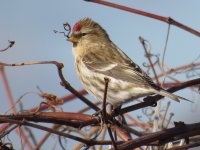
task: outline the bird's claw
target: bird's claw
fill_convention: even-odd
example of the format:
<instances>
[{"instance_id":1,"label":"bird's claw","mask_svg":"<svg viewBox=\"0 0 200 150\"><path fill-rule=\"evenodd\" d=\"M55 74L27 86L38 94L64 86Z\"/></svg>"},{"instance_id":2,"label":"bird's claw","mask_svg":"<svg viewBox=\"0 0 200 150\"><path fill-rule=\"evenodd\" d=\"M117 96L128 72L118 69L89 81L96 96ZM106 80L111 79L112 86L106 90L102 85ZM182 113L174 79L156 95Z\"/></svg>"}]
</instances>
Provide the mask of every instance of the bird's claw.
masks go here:
<instances>
[{"instance_id":1,"label":"bird's claw","mask_svg":"<svg viewBox=\"0 0 200 150\"><path fill-rule=\"evenodd\" d=\"M97 111L93 114L91 115L94 117L98 116L102 116L102 110L98 110L100 111Z\"/></svg>"}]
</instances>

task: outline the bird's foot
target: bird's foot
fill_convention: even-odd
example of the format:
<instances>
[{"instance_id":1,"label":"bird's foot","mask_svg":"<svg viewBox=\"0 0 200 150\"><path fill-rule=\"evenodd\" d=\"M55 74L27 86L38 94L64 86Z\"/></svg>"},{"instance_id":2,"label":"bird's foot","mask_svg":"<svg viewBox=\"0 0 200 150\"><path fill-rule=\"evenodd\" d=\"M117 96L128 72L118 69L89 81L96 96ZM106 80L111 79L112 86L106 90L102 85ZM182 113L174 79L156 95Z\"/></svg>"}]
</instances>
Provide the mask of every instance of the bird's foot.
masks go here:
<instances>
[{"instance_id":1,"label":"bird's foot","mask_svg":"<svg viewBox=\"0 0 200 150\"><path fill-rule=\"evenodd\" d=\"M150 95L146 97L142 100L145 102L149 102L150 104L150 106L155 107L157 106L157 101L154 100L154 96L150 96Z\"/></svg>"},{"instance_id":2,"label":"bird's foot","mask_svg":"<svg viewBox=\"0 0 200 150\"><path fill-rule=\"evenodd\" d=\"M121 107L121 105L115 108L112 108L112 114L114 114L116 116L120 115Z\"/></svg>"},{"instance_id":3,"label":"bird's foot","mask_svg":"<svg viewBox=\"0 0 200 150\"><path fill-rule=\"evenodd\" d=\"M100 111L97 111L93 114L92 115L93 117L102 116L102 110L98 110Z\"/></svg>"}]
</instances>

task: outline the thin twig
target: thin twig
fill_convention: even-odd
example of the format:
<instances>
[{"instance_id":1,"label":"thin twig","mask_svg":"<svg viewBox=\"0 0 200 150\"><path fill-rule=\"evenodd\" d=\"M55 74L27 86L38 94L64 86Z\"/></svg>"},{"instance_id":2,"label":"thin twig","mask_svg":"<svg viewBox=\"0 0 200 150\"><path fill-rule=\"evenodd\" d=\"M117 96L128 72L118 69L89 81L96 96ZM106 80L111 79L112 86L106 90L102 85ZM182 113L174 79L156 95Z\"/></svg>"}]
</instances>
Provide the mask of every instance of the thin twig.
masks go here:
<instances>
[{"instance_id":1,"label":"thin twig","mask_svg":"<svg viewBox=\"0 0 200 150\"><path fill-rule=\"evenodd\" d=\"M106 124L107 122L107 118L106 113L107 115L106 106L107 93L109 80L108 78L104 78L105 82L104 96L103 97L102 109L103 117Z\"/></svg>"},{"instance_id":2,"label":"thin twig","mask_svg":"<svg viewBox=\"0 0 200 150\"><path fill-rule=\"evenodd\" d=\"M47 132L42 138L37 145L36 144L35 150L39 150L40 148L45 142L49 137L51 134L51 132Z\"/></svg>"},{"instance_id":3,"label":"thin twig","mask_svg":"<svg viewBox=\"0 0 200 150\"><path fill-rule=\"evenodd\" d=\"M22 131L20 126L18 126L18 130L20 137L21 147L22 145L21 149L22 147L22 150L24 150L24 145L22 139L22 134L21 136L22 132L20 131Z\"/></svg>"},{"instance_id":4,"label":"thin twig","mask_svg":"<svg viewBox=\"0 0 200 150\"><path fill-rule=\"evenodd\" d=\"M31 139L32 139L33 144L36 145L37 145L37 141L35 136L32 130L31 129L31 128L25 126L24 129L27 131L30 138Z\"/></svg>"},{"instance_id":5,"label":"thin twig","mask_svg":"<svg viewBox=\"0 0 200 150\"><path fill-rule=\"evenodd\" d=\"M106 135L106 128L104 127L101 133L101 140L104 140ZM102 145L99 145L98 150L102 150Z\"/></svg>"},{"instance_id":6,"label":"thin twig","mask_svg":"<svg viewBox=\"0 0 200 150\"><path fill-rule=\"evenodd\" d=\"M160 84L159 80L157 76L157 74L154 67L154 64L152 63L151 56L150 52L148 52L147 47L146 40L144 38L140 37L139 38L139 39L143 46L145 52L145 56L146 56L149 62L150 66L150 68L151 68L156 79L156 83L159 84ZM158 130L159 119L161 118L159 118L160 114L160 102L158 102L157 105L154 110L155 110L154 116L153 131L154 132Z\"/></svg>"},{"instance_id":7,"label":"thin twig","mask_svg":"<svg viewBox=\"0 0 200 150\"><path fill-rule=\"evenodd\" d=\"M10 102L10 107L12 108L12 112L15 113L16 113L16 108L14 107L15 105L15 103L12 96L12 92L11 92L7 77L5 71L4 67L0 65L0 74L2 77L3 84L5 88L6 93L8 100L9 104Z\"/></svg>"},{"instance_id":8,"label":"thin twig","mask_svg":"<svg viewBox=\"0 0 200 150\"><path fill-rule=\"evenodd\" d=\"M0 53L1 52L5 51L12 47L15 43L15 41L9 41L8 40L9 44L6 48L0 49Z\"/></svg>"},{"instance_id":9,"label":"thin twig","mask_svg":"<svg viewBox=\"0 0 200 150\"><path fill-rule=\"evenodd\" d=\"M112 144L115 149L116 150L117 150L117 148L113 135L112 136L111 124L108 123L108 121L106 109L106 103L107 95L109 80L111 80L105 77L104 79L105 81L105 86L103 100L102 109L103 113L102 111L103 115L103 117L108 130L109 135L112 142Z\"/></svg>"},{"instance_id":10,"label":"thin twig","mask_svg":"<svg viewBox=\"0 0 200 150\"><path fill-rule=\"evenodd\" d=\"M145 124L140 122L133 117L127 113L125 115L128 119L132 121L133 123L134 124L138 127L142 128L144 131L146 129L146 125Z\"/></svg>"},{"instance_id":11,"label":"thin twig","mask_svg":"<svg viewBox=\"0 0 200 150\"><path fill-rule=\"evenodd\" d=\"M95 128L91 128L93 129L88 133L86 138L93 138L91 140L97 139L95 138L97 137L96 134L94 138L91 137L98 132L99 132L99 127L93 127ZM73 149L74 150L79 150L84 146L86 145L84 143L80 143L76 145ZM90 146L91 149L93 146ZM102 141L103 141L103 140L102 139ZM89 149L89 146L88 147Z\"/></svg>"},{"instance_id":12,"label":"thin twig","mask_svg":"<svg viewBox=\"0 0 200 150\"><path fill-rule=\"evenodd\" d=\"M160 127L163 128L164 126L164 121L166 120L166 116L170 105L170 101L168 101L167 104L166 108L164 112L164 115L163 115Z\"/></svg>"},{"instance_id":13,"label":"thin twig","mask_svg":"<svg viewBox=\"0 0 200 150\"><path fill-rule=\"evenodd\" d=\"M156 71L155 70L154 66L150 57L151 57L151 56L147 49L146 45L145 41L146 43L146 40L140 36L139 39L143 47L145 52L145 56L146 56L150 64L150 68L151 67L156 80L157 84L159 84L159 82Z\"/></svg>"},{"instance_id":14,"label":"thin twig","mask_svg":"<svg viewBox=\"0 0 200 150\"><path fill-rule=\"evenodd\" d=\"M144 133L136 130L128 126L123 125L119 127L121 127L121 128L132 134L137 136L141 136L145 134Z\"/></svg>"},{"instance_id":15,"label":"thin twig","mask_svg":"<svg viewBox=\"0 0 200 150\"><path fill-rule=\"evenodd\" d=\"M163 53L162 58L162 63L161 64L163 72L164 72L164 64L166 52L169 38L170 30L170 24L168 24L167 35L165 42ZM164 82L163 81L163 83L164 83Z\"/></svg>"},{"instance_id":16,"label":"thin twig","mask_svg":"<svg viewBox=\"0 0 200 150\"><path fill-rule=\"evenodd\" d=\"M12 110L12 111L15 115L16 111L16 108L14 107L15 105L12 95L12 93L10 89L6 74L4 68L5 67L0 64L0 73L2 77L3 82L7 96L8 100L10 104L10 106ZM28 145L29 150L32 150L32 146L25 134L23 130L21 128L21 132L20 133L16 130L17 133L22 135L21 136L21 138L26 142L24 143Z\"/></svg>"},{"instance_id":17,"label":"thin twig","mask_svg":"<svg viewBox=\"0 0 200 150\"><path fill-rule=\"evenodd\" d=\"M173 116L174 116L174 113L170 113L170 116L167 123L165 128L168 128Z\"/></svg>"},{"instance_id":18,"label":"thin twig","mask_svg":"<svg viewBox=\"0 0 200 150\"><path fill-rule=\"evenodd\" d=\"M168 69L168 70L157 75L158 79L159 78L166 75L173 73L177 73L176 72L188 69L193 68L199 66L200 66L200 62L195 62L197 63L191 63L187 64L174 68ZM157 78L155 76L151 78L154 80Z\"/></svg>"},{"instance_id":19,"label":"thin twig","mask_svg":"<svg viewBox=\"0 0 200 150\"><path fill-rule=\"evenodd\" d=\"M12 131L18 127L20 125L14 125L14 126L7 130L2 132L0 132L1 134L0 135L0 139L1 139L5 136L7 135Z\"/></svg>"},{"instance_id":20,"label":"thin twig","mask_svg":"<svg viewBox=\"0 0 200 150\"><path fill-rule=\"evenodd\" d=\"M118 150L116 142L113 136L111 128L111 124L106 124L110 138L111 138L112 144L115 150Z\"/></svg>"}]
</instances>

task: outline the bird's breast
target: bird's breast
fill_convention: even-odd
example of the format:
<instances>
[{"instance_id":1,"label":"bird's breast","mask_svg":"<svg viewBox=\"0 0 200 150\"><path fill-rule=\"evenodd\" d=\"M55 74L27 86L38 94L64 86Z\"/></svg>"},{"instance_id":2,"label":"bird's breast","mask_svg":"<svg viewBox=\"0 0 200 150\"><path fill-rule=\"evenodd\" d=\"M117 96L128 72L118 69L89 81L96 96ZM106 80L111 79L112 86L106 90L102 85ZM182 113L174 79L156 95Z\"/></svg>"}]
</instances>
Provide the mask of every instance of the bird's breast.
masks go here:
<instances>
[{"instance_id":1,"label":"bird's breast","mask_svg":"<svg viewBox=\"0 0 200 150\"><path fill-rule=\"evenodd\" d=\"M141 88L141 87L133 83L132 83L114 78L112 77L106 76L103 74L90 70L80 61L76 61L76 70L79 77L83 85L87 91L91 94L97 99L101 101L102 101L105 90L105 82L104 78L106 77L110 79L108 86L107 97L107 102L115 106L119 106L118 105L127 101L131 99L129 98L137 98L146 95L147 95L151 92L147 89Z\"/></svg>"}]
</instances>

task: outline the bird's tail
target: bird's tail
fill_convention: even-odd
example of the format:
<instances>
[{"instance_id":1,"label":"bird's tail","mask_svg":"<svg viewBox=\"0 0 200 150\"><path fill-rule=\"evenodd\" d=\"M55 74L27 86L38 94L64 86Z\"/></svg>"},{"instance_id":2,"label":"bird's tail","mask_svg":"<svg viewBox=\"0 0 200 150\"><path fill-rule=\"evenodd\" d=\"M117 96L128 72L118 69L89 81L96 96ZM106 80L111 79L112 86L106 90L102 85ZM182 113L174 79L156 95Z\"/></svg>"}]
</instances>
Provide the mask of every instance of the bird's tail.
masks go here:
<instances>
[{"instance_id":1,"label":"bird's tail","mask_svg":"<svg viewBox=\"0 0 200 150\"><path fill-rule=\"evenodd\" d=\"M161 90L153 90L153 93L168 97L173 100L178 101L176 102L180 102L180 100L186 100L184 101L194 102L183 97L176 95L172 93L170 93L167 91L163 89L159 89Z\"/></svg>"}]
</instances>

